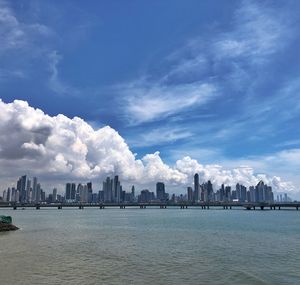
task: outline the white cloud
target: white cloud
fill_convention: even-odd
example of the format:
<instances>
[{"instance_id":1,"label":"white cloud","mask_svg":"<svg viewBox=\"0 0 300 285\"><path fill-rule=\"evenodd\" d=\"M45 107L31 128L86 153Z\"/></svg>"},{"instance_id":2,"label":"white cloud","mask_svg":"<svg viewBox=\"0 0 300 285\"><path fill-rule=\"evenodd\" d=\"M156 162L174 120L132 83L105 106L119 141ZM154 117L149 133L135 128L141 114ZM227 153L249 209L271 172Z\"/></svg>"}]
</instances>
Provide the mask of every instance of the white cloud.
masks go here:
<instances>
[{"instance_id":1,"label":"white cloud","mask_svg":"<svg viewBox=\"0 0 300 285\"><path fill-rule=\"evenodd\" d=\"M62 81L60 77L59 78L58 66L61 60L62 60L62 56L55 50L51 52L50 52L48 56L48 63L50 72L49 85L50 89L56 93L62 95L68 95L70 96L79 95L79 91L77 89L72 86L68 85L66 82Z\"/></svg>"},{"instance_id":2,"label":"white cloud","mask_svg":"<svg viewBox=\"0 0 300 285\"><path fill-rule=\"evenodd\" d=\"M175 142L179 140L186 139L193 136L193 133L189 131L182 127L164 126L166 127L158 127L151 130L145 130L144 132L136 134L132 140L132 138L128 141L131 146L140 147L160 145L167 144Z\"/></svg>"},{"instance_id":3,"label":"white cloud","mask_svg":"<svg viewBox=\"0 0 300 285\"><path fill-rule=\"evenodd\" d=\"M7 104L0 100L0 175L2 180L8 179L13 182L20 175L26 173L32 175L36 175L45 181L49 181L53 183L61 183L71 180L78 181L93 180L100 184L102 179L107 175L118 174L125 183L134 183L138 185L153 185L157 181L162 180L170 187L177 187L182 192L187 185L192 183L192 178L195 172L199 173L201 181L211 180L216 187L223 183L233 185L238 182L248 185L256 184L261 178L280 191L289 190L295 190L291 184L282 180L278 177L270 177L266 175L255 175L253 169L249 167L239 167L232 169L226 169L218 165L203 165L187 156L180 160L172 167L164 163L160 157L159 152L145 155L142 159L137 159L121 136L113 129L108 126L95 130L83 120L77 117L70 119L63 115L59 115L52 117L45 114L41 110L30 107L27 102L16 100L14 102ZM282 152L280 158L294 162L295 154L299 156L299 149L291 153Z\"/></svg>"},{"instance_id":4,"label":"white cloud","mask_svg":"<svg viewBox=\"0 0 300 285\"><path fill-rule=\"evenodd\" d=\"M230 58L243 57L254 62L258 62L261 61L262 57L272 54L281 48L287 43L282 39L290 37L287 27L287 18L279 15L277 10L273 11L271 7L266 7L265 5L249 1L243 1L239 9L236 10L234 21L235 28L231 31L223 34L216 40L215 47L217 56Z\"/></svg>"},{"instance_id":5,"label":"white cloud","mask_svg":"<svg viewBox=\"0 0 300 285\"><path fill-rule=\"evenodd\" d=\"M125 94L125 110L128 118L131 124L136 125L141 123L159 120L187 109L205 104L208 101L216 96L216 88L210 84L204 84L199 82L195 83L170 86L166 86L162 84L155 84L150 86L143 81L138 83L133 83L126 87L123 86L123 94Z\"/></svg>"},{"instance_id":6,"label":"white cloud","mask_svg":"<svg viewBox=\"0 0 300 285\"><path fill-rule=\"evenodd\" d=\"M46 26L39 23L26 23L19 20L16 16L14 12L10 7L6 1L0 1L0 43L1 41L0 50L0 55L5 52L22 48L24 49L26 47L31 48L34 46L39 46L34 44L34 40L38 37L42 37L51 35L53 31Z\"/></svg>"}]
</instances>

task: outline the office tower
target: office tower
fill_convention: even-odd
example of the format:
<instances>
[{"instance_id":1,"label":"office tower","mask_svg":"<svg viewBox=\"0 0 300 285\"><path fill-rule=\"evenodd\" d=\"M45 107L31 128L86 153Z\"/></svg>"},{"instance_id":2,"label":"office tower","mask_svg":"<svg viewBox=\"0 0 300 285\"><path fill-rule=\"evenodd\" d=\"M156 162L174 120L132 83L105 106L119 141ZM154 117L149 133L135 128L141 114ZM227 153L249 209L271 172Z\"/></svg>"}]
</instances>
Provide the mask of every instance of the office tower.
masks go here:
<instances>
[{"instance_id":1,"label":"office tower","mask_svg":"<svg viewBox=\"0 0 300 285\"><path fill-rule=\"evenodd\" d=\"M11 201L11 190L9 187L7 190L7 194L6 201L9 202Z\"/></svg>"},{"instance_id":2,"label":"office tower","mask_svg":"<svg viewBox=\"0 0 300 285\"><path fill-rule=\"evenodd\" d=\"M263 202L265 199L265 189L264 185L265 186L263 181L260 181L256 186L256 192L258 193L258 197L257 202Z\"/></svg>"},{"instance_id":3,"label":"office tower","mask_svg":"<svg viewBox=\"0 0 300 285\"><path fill-rule=\"evenodd\" d=\"M224 184L222 184L220 190L220 201L224 201L225 195L225 189Z\"/></svg>"},{"instance_id":4,"label":"office tower","mask_svg":"<svg viewBox=\"0 0 300 285\"><path fill-rule=\"evenodd\" d=\"M67 202L75 202L76 200L76 184L74 183L66 183L65 194L66 203Z\"/></svg>"},{"instance_id":5,"label":"office tower","mask_svg":"<svg viewBox=\"0 0 300 285\"><path fill-rule=\"evenodd\" d=\"M240 200L241 202L245 202L247 199L247 188L243 185L241 185L240 188Z\"/></svg>"},{"instance_id":6,"label":"office tower","mask_svg":"<svg viewBox=\"0 0 300 285\"><path fill-rule=\"evenodd\" d=\"M231 199L231 187L230 186L226 186L225 189L225 194L224 201L230 201Z\"/></svg>"},{"instance_id":7,"label":"office tower","mask_svg":"<svg viewBox=\"0 0 300 285\"><path fill-rule=\"evenodd\" d=\"M53 188L52 197L52 201L54 204L57 200L57 189L55 188Z\"/></svg>"},{"instance_id":8,"label":"office tower","mask_svg":"<svg viewBox=\"0 0 300 285\"><path fill-rule=\"evenodd\" d=\"M87 201L88 203L92 203L93 190L92 189L92 182L88 182L90 183L87 183Z\"/></svg>"},{"instance_id":9,"label":"office tower","mask_svg":"<svg viewBox=\"0 0 300 285\"><path fill-rule=\"evenodd\" d=\"M107 177L106 179L107 180L103 182L104 199L104 202L112 202L112 183L113 181L109 178L111 177Z\"/></svg>"},{"instance_id":10,"label":"office tower","mask_svg":"<svg viewBox=\"0 0 300 285\"><path fill-rule=\"evenodd\" d=\"M31 186L31 180L27 179L26 192L26 202L31 202L30 196Z\"/></svg>"},{"instance_id":11,"label":"office tower","mask_svg":"<svg viewBox=\"0 0 300 285\"><path fill-rule=\"evenodd\" d=\"M199 176L197 172L194 176L194 200L197 202L198 201L200 197L199 192L200 187L199 182Z\"/></svg>"},{"instance_id":12,"label":"office tower","mask_svg":"<svg viewBox=\"0 0 300 285\"><path fill-rule=\"evenodd\" d=\"M41 200L41 191L42 191L40 183L37 183L36 196L36 202L40 202Z\"/></svg>"},{"instance_id":13,"label":"office tower","mask_svg":"<svg viewBox=\"0 0 300 285\"><path fill-rule=\"evenodd\" d=\"M19 192L19 201L22 203L26 202L26 175L25 175L21 177L20 177L17 183L17 189Z\"/></svg>"},{"instance_id":14,"label":"office tower","mask_svg":"<svg viewBox=\"0 0 300 285\"><path fill-rule=\"evenodd\" d=\"M236 185L235 192L236 199L239 201L241 201L241 186L238 182Z\"/></svg>"},{"instance_id":15,"label":"office tower","mask_svg":"<svg viewBox=\"0 0 300 285\"><path fill-rule=\"evenodd\" d=\"M205 201L209 201L208 202L213 200L213 194L214 194L213 190L213 186L210 180L208 180L207 185L207 200Z\"/></svg>"},{"instance_id":16,"label":"office tower","mask_svg":"<svg viewBox=\"0 0 300 285\"><path fill-rule=\"evenodd\" d=\"M187 197L189 202L192 202L193 200L193 192L192 187L187 187Z\"/></svg>"},{"instance_id":17,"label":"office tower","mask_svg":"<svg viewBox=\"0 0 300 285\"><path fill-rule=\"evenodd\" d=\"M98 201L100 202L104 202L104 191L102 190L101 189L98 193Z\"/></svg>"},{"instance_id":18,"label":"office tower","mask_svg":"<svg viewBox=\"0 0 300 285\"><path fill-rule=\"evenodd\" d=\"M20 191L18 190L16 190L16 202L19 202L20 200Z\"/></svg>"},{"instance_id":19,"label":"office tower","mask_svg":"<svg viewBox=\"0 0 300 285\"><path fill-rule=\"evenodd\" d=\"M113 190L112 188L113 196L113 202L119 203L120 201L121 203L121 187L119 179L117 175L116 175L113 180L113 186L112 184Z\"/></svg>"},{"instance_id":20,"label":"office tower","mask_svg":"<svg viewBox=\"0 0 300 285\"><path fill-rule=\"evenodd\" d=\"M66 183L65 192L65 196L66 202L69 202L71 199L71 183Z\"/></svg>"},{"instance_id":21,"label":"office tower","mask_svg":"<svg viewBox=\"0 0 300 285\"><path fill-rule=\"evenodd\" d=\"M5 202L7 198L6 192L8 191L4 190L2 196L2 201L4 201Z\"/></svg>"},{"instance_id":22,"label":"office tower","mask_svg":"<svg viewBox=\"0 0 300 285\"><path fill-rule=\"evenodd\" d=\"M12 186L11 193L11 200L12 202L16 202L16 189L13 187Z\"/></svg>"},{"instance_id":23,"label":"office tower","mask_svg":"<svg viewBox=\"0 0 300 285\"><path fill-rule=\"evenodd\" d=\"M250 191L247 191L246 194L246 198L247 202L251 202L251 198Z\"/></svg>"},{"instance_id":24,"label":"office tower","mask_svg":"<svg viewBox=\"0 0 300 285\"><path fill-rule=\"evenodd\" d=\"M73 183L71 185L71 198L72 202L75 202L76 200L76 185L77 184Z\"/></svg>"},{"instance_id":25,"label":"office tower","mask_svg":"<svg viewBox=\"0 0 300 285\"><path fill-rule=\"evenodd\" d=\"M134 202L135 198L135 188L133 184L131 188L132 199Z\"/></svg>"},{"instance_id":26,"label":"office tower","mask_svg":"<svg viewBox=\"0 0 300 285\"><path fill-rule=\"evenodd\" d=\"M40 193L41 193L40 197L40 201L43 202L46 200L46 194L45 193L41 188Z\"/></svg>"},{"instance_id":27,"label":"office tower","mask_svg":"<svg viewBox=\"0 0 300 285\"><path fill-rule=\"evenodd\" d=\"M34 202L36 201L37 193L37 179L35 176L33 179L32 194L32 201Z\"/></svg>"},{"instance_id":28,"label":"office tower","mask_svg":"<svg viewBox=\"0 0 300 285\"><path fill-rule=\"evenodd\" d=\"M165 186L163 182L157 182L156 185L156 195L157 199L161 201L165 201L166 196L165 193Z\"/></svg>"},{"instance_id":29,"label":"office tower","mask_svg":"<svg viewBox=\"0 0 300 285\"><path fill-rule=\"evenodd\" d=\"M257 202L256 199L256 194L255 187L254 186L250 186L249 188L250 196L250 201L248 202Z\"/></svg>"}]
</instances>

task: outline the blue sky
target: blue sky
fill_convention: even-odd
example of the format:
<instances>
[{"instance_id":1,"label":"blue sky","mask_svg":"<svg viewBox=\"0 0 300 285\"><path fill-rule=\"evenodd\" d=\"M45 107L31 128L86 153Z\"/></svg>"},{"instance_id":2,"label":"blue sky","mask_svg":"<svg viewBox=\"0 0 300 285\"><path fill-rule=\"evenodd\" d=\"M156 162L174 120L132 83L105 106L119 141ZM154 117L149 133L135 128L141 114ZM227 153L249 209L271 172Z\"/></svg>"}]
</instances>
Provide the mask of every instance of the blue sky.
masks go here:
<instances>
[{"instance_id":1,"label":"blue sky","mask_svg":"<svg viewBox=\"0 0 300 285\"><path fill-rule=\"evenodd\" d=\"M96 129L108 125L119 132L137 158L158 151L165 162L170 164L187 155L205 164L219 164L230 167L243 164L253 166L257 171L282 176L300 186L298 175L300 168L300 133L299 129L300 113L300 41L299 32L300 24L300 1L95 1L17 1L0 1L0 95L5 104L17 99L28 101L29 105L53 116L61 113L69 117L79 116Z\"/></svg>"}]
</instances>

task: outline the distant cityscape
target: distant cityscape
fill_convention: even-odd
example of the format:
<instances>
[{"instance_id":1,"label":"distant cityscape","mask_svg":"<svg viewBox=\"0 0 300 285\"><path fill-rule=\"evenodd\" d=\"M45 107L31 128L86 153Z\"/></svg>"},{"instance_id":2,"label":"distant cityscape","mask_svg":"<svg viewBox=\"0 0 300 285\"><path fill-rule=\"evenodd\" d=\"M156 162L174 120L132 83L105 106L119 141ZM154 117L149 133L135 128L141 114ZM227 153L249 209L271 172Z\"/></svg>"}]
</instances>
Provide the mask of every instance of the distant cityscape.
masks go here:
<instances>
[{"instance_id":1,"label":"distant cityscape","mask_svg":"<svg viewBox=\"0 0 300 285\"><path fill-rule=\"evenodd\" d=\"M275 199L272 187L265 184L262 180L255 186L247 187L241 184L237 183L234 189L230 186L223 185L215 192L213 186L210 180L201 184L199 182L199 176L196 172L194 176L194 183L193 187L188 186L185 194L176 195L167 193L164 182L156 182L156 194L148 189L143 189L137 196L134 184L128 193L124 190L117 175L112 178L108 177L103 181L101 190L95 191L91 181L85 184L79 183L65 183L65 194L59 194L57 188L53 188L52 193L47 195L36 177L29 179L26 175L22 176L17 180L16 187L12 187L4 190L0 202L23 203L132 203L137 202L141 203L158 202L181 202L185 201L194 203L201 202L275 202L292 202L292 199L286 194L278 194Z\"/></svg>"}]
</instances>

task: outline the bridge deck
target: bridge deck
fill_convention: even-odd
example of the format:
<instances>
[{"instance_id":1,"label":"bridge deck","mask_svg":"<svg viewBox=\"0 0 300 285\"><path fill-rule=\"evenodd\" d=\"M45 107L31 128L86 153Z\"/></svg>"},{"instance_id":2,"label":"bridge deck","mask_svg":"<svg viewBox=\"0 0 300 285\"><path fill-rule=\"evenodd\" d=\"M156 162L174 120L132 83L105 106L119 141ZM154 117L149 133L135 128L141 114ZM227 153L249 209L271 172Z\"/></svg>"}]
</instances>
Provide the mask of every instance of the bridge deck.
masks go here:
<instances>
[{"instance_id":1,"label":"bridge deck","mask_svg":"<svg viewBox=\"0 0 300 285\"><path fill-rule=\"evenodd\" d=\"M112 208L114 207L123 209L129 207L137 207L143 209L149 207L158 207L164 209L168 207L175 207L183 209L190 208L197 208L208 209L211 207L220 207L226 209L238 208L253 209L262 209L260 210L269 209L277 209L294 208L298 210L300 207L300 202L286 203L250 203L228 202L224 202L220 203L216 202L210 202L190 203L186 202L178 203L161 203L156 203L94 203L60 203L44 204L28 203L24 204L20 203L1 203L0 208L11 208L15 209L20 208L34 208L38 209L43 208L56 208L60 209L65 208L76 207L80 209L89 208Z\"/></svg>"}]
</instances>

